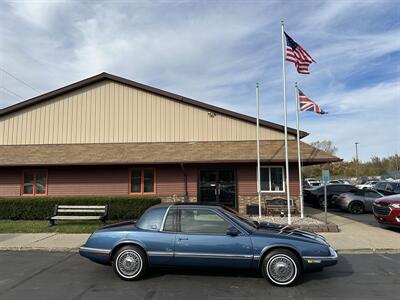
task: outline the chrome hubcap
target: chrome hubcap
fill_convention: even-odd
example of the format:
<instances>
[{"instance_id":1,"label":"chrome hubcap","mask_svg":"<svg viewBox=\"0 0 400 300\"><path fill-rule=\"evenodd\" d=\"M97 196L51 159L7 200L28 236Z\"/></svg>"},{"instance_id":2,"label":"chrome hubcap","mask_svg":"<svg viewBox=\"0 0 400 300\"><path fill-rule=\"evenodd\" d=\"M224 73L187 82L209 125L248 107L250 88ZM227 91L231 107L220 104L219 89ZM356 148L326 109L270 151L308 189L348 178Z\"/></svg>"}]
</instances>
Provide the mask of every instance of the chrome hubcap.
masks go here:
<instances>
[{"instance_id":1,"label":"chrome hubcap","mask_svg":"<svg viewBox=\"0 0 400 300\"><path fill-rule=\"evenodd\" d=\"M273 279L279 282L286 282L290 280L295 274L295 269L293 264L291 260L283 256L278 256L271 259L269 264L268 265L268 272Z\"/></svg>"},{"instance_id":2,"label":"chrome hubcap","mask_svg":"<svg viewBox=\"0 0 400 300\"><path fill-rule=\"evenodd\" d=\"M131 250L126 250L121 253L118 258L117 262L119 271L124 275L130 277L136 275L140 270L142 266L142 262L140 257L135 251Z\"/></svg>"}]
</instances>

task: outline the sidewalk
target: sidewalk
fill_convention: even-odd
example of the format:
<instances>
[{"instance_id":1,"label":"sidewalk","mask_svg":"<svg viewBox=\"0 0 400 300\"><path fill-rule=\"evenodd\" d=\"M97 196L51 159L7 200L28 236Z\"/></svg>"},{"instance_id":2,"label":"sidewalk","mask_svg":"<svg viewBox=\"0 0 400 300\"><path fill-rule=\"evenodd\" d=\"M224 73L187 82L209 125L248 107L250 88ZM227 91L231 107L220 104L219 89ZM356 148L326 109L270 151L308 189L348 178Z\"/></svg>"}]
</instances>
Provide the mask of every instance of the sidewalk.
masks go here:
<instances>
[{"instance_id":1,"label":"sidewalk","mask_svg":"<svg viewBox=\"0 0 400 300\"><path fill-rule=\"evenodd\" d=\"M0 250L34 250L57 251L76 251L80 246L84 244L90 235L91 234L71 234L49 233L29 233L25 234L0 234Z\"/></svg>"},{"instance_id":2,"label":"sidewalk","mask_svg":"<svg viewBox=\"0 0 400 300\"><path fill-rule=\"evenodd\" d=\"M388 253L393 252L400 253L400 233L398 232L383 228L373 226L360 222L335 214L328 212L328 221L337 224L341 232L336 233L321 233L335 249L342 253L360 253L367 252L365 253L377 252ZM320 210L308 207L305 207L305 214L311 216L324 221L324 213Z\"/></svg>"},{"instance_id":3,"label":"sidewalk","mask_svg":"<svg viewBox=\"0 0 400 300\"><path fill-rule=\"evenodd\" d=\"M340 253L371 253L375 252L382 253L400 253L400 233L398 232L365 224L348 218L330 213L328 213L328 221L337 224L341 231L338 233L321 233L336 250ZM0 250L34 250L57 251L76 251L88 238L90 234L71 234L49 233L40 233L36 234L0 234ZM306 210L306 215L312 216L317 218L323 220L324 214L319 210L307 207Z\"/></svg>"}]
</instances>

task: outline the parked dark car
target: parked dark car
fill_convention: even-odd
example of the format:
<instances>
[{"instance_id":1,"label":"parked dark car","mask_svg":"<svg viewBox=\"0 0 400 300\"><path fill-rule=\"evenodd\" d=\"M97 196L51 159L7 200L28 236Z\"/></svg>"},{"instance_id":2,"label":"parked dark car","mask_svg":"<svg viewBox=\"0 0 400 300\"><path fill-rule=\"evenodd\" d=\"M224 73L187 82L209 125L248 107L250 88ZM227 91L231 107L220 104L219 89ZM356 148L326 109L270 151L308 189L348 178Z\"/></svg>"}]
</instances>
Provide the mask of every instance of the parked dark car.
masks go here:
<instances>
[{"instance_id":1,"label":"parked dark car","mask_svg":"<svg viewBox=\"0 0 400 300\"><path fill-rule=\"evenodd\" d=\"M400 227L400 195L392 195L377 199L373 205L373 212L376 219L379 223L387 225L392 226Z\"/></svg>"},{"instance_id":2,"label":"parked dark car","mask_svg":"<svg viewBox=\"0 0 400 300\"><path fill-rule=\"evenodd\" d=\"M381 193L385 195L389 195L400 194L400 182L388 181L381 181L377 183L376 183L374 187L374 189Z\"/></svg>"},{"instance_id":3,"label":"parked dark car","mask_svg":"<svg viewBox=\"0 0 400 300\"><path fill-rule=\"evenodd\" d=\"M126 222L107 226L93 233L79 251L81 255L95 262L107 265L112 265L115 272L119 277L125 280L136 280L142 278L149 267L178 267L233 268L252 269L260 273L274 285L287 286L295 283L306 270L321 270L325 267L335 265L337 261L337 255L335 251L322 236L313 233L274 224L257 223L225 207L212 205L192 204L185 204L159 204L148 209L136 223Z\"/></svg>"},{"instance_id":4,"label":"parked dark car","mask_svg":"<svg viewBox=\"0 0 400 300\"><path fill-rule=\"evenodd\" d=\"M327 197L328 207L335 205L335 197L336 197L343 193L346 193L359 190L352 185L346 184L328 184L327 187ZM305 202L310 204L315 207L319 207L324 208L324 185L316 188L310 189L304 189L303 193Z\"/></svg>"},{"instance_id":5,"label":"parked dark car","mask_svg":"<svg viewBox=\"0 0 400 300\"><path fill-rule=\"evenodd\" d=\"M351 192L341 194L335 198L335 205L353 214L360 214L366 212L372 212L372 206L375 200L379 198L383 197L383 194L371 189L358 189Z\"/></svg>"}]
</instances>

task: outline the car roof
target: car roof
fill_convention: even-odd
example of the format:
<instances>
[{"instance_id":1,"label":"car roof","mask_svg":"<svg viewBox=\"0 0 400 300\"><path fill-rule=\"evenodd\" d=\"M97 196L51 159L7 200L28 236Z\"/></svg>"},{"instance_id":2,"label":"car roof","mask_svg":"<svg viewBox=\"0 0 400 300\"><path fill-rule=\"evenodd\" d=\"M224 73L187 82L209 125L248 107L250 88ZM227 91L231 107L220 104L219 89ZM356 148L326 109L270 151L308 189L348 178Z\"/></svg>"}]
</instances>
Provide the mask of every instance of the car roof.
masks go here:
<instances>
[{"instance_id":1,"label":"car roof","mask_svg":"<svg viewBox=\"0 0 400 300\"><path fill-rule=\"evenodd\" d=\"M223 208L227 207L222 204L217 203L213 202L169 202L166 203L161 203L154 206L152 207L167 207L171 206L184 207L186 206L191 207L195 207L193 206L200 207L208 207L219 208Z\"/></svg>"}]
</instances>

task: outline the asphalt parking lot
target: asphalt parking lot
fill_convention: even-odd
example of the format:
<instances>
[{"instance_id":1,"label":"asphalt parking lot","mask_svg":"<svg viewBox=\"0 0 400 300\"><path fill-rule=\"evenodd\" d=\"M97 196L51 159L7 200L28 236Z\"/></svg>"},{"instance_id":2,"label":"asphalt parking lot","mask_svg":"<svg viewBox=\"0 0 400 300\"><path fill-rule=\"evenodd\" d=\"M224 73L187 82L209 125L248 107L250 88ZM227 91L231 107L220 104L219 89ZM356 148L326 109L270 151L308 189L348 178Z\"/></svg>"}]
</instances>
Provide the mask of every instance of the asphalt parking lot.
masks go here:
<instances>
[{"instance_id":1,"label":"asphalt parking lot","mask_svg":"<svg viewBox=\"0 0 400 300\"><path fill-rule=\"evenodd\" d=\"M0 298L9 300L18 299L124 299L192 299L289 299L398 299L400 282L400 254L341 255L337 266L326 269L322 272L306 274L300 283L296 287L280 288L272 286L262 278L253 273L232 271L214 271L162 270L153 270L146 279L136 282L125 282L116 277L110 267L94 264L75 253L61 252L17 251L1 251L0 256Z\"/></svg>"},{"instance_id":2,"label":"asphalt parking lot","mask_svg":"<svg viewBox=\"0 0 400 300\"><path fill-rule=\"evenodd\" d=\"M383 226L376 221L373 214L372 213L354 214L344 211L338 208L329 208L329 212L336 215L358 222L359 222L372 226L380 228L385 228L385 229L400 233L400 228L395 227Z\"/></svg>"}]
</instances>

